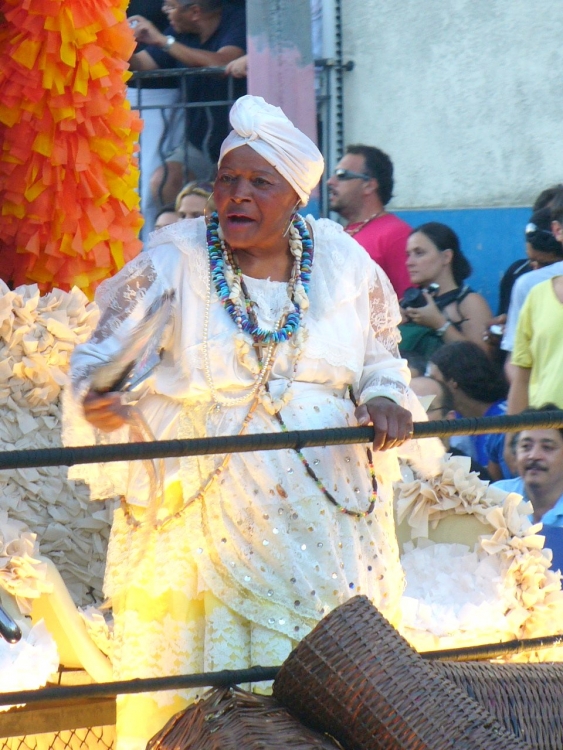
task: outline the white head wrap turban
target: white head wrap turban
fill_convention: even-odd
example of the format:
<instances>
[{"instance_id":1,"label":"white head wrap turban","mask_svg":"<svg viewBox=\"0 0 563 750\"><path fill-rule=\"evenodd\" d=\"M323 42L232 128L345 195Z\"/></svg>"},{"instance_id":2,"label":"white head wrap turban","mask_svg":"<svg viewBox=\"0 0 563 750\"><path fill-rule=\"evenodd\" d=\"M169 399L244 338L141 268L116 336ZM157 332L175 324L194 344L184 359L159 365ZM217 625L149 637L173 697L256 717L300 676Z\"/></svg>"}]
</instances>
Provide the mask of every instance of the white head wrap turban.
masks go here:
<instances>
[{"instance_id":1,"label":"white head wrap turban","mask_svg":"<svg viewBox=\"0 0 563 750\"><path fill-rule=\"evenodd\" d=\"M311 139L293 125L280 108L269 104L261 97L246 95L235 101L230 113L230 121L233 129L222 144L219 160L219 164L228 152L240 146L247 145L253 149L277 170L297 192L303 205L307 204L310 194L319 181L324 169L324 158Z\"/></svg>"}]
</instances>

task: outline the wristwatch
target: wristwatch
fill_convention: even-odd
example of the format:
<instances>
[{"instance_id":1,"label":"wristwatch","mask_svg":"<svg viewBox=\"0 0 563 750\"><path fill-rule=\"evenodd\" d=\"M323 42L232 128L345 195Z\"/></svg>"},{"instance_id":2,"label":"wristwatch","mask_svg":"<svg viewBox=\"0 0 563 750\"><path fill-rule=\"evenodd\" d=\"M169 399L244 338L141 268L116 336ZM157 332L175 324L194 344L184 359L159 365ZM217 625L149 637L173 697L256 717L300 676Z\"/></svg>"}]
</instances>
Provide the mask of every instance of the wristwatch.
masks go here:
<instances>
[{"instance_id":1,"label":"wristwatch","mask_svg":"<svg viewBox=\"0 0 563 750\"><path fill-rule=\"evenodd\" d=\"M175 37L171 35L167 35L164 44L161 45L163 49L169 49L176 41Z\"/></svg>"},{"instance_id":2,"label":"wristwatch","mask_svg":"<svg viewBox=\"0 0 563 750\"><path fill-rule=\"evenodd\" d=\"M442 326L437 329L435 329L435 334L442 338L447 330L450 326L451 325L451 321L450 320L446 320L446 321Z\"/></svg>"}]
</instances>

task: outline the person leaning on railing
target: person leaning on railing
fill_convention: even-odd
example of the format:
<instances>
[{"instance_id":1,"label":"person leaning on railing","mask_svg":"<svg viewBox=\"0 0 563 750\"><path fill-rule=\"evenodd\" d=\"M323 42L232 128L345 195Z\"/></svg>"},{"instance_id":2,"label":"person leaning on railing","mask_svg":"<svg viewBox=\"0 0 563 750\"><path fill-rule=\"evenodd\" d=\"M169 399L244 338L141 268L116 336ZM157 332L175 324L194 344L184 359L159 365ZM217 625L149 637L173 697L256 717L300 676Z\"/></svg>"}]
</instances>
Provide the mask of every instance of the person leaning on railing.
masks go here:
<instances>
[{"instance_id":1,"label":"person leaning on railing","mask_svg":"<svg viewBox=\"0 0 563 750\"><path fill-rule=\"evenodd\" d=\"M133 16L129 19L137 40L147 45L145 49L133 55L130 61L131 69L137 71L191 67L223 67L246 52L246 20L244 7L224 4L219 0L200 0L194 3L187 0L166 0L162 8L168 16L170 25L163 33L142 16ZM186 146L167 156L166 176L161 169L151 176L152 188L163 203L173 202L182 185L189 179L209 179L218 158L221 143L228 133L228 106L187 109ZM222 76L189 76L185 80L186 101L192 103L228 100L228 79ZM235 98L245 92L245 80L237 80L234 93ZM184 174L184 163L188 163L188 174Z\"/></svg>"}]
</instances>

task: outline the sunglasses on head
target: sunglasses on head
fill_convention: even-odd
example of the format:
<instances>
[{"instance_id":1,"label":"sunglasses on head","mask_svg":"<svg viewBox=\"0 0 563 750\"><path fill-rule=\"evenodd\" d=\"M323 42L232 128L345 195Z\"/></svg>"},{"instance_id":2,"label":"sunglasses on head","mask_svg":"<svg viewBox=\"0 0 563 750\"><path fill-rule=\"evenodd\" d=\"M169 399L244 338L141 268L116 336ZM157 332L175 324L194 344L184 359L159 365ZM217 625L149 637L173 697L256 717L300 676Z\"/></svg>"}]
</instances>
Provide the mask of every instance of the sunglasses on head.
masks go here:
<instances>
[{"instance_id":1,"label":"sunglasses on head","mask_svg":"<svg viewBox=\"0 0 563 750\"><path fill-rule=\"evenodd\" d=\"M355 172L342 168L338 168L334 170L333 176L340 181L346 181L354 179L362 179L368 181L372 179L370 175L363 173L359 173Z\"/></svg>"}]
</instances>

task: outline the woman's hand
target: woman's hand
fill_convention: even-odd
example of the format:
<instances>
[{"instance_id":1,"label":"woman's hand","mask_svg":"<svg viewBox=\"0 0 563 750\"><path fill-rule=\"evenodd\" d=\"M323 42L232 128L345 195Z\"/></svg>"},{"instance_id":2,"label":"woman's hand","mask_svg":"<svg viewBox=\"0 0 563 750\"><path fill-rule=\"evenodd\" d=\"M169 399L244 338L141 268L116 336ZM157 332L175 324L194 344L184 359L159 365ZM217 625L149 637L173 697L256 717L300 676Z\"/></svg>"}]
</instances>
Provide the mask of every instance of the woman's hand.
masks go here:
<instances>
[{"instance_id":1,"label":"woman's hand","mask_svg":"<svg viewBox=\"0 0 563 750\"><path fill-rule=\"evenodd\" d=\"M441 328L448 320L439 309L436 304L432 296L424 290L422 291L427 303L424 307L416 308L410 307L406 309L406 313L411 321L423 326L431 328L435 330Z\"/></svg>"},{"instance_id":2,"label":"woman's hand","mask_svg":"<svg viewBox=\"0 0 563 750\"><path fill-rule=\"evenodd\" d=\"M83 411L85 419L96 428L106 432L112 432L120 428L126 423L125 414L125 408L122 404L120 394L114 393L100 393L90 389L83 402Z\"/></svg>"},{"instance_id":3,"label":"woman's hand","mask_svg":"<svg viewBox=\"0 0 563 750\"><path fill-rule=\"evenodd\" d=\"M160 32L154 24L142 16L138 15L134 15L128 18L128 22L133 31L134 35L136 41L143 44L151 44L161 46L166 42L166 36Z\"/></svg>"},{"instance_id":4,"label":"woman's hand","mask_svg":"<svg viewBox=\"0 0 563 750\"><path fill-rule=\"evenodd\" d=\"M412 414L389 399L384 397L377 397L370 400L365 404L356 408L355 415L357 420L360 425L374 424L374 438L373 447L374 451L385 450L397 447L413 436L413 425Z\"/></svg>"},{"instance_id":5,"label":"woman's hand","mask_svg":"<svg viewBox=\"0 0 563 750\"><path fill-rule=\"evenodd\" d=\"M499 348L503 336L507 318L506 314L502 314L491 319L483 334L483 341L494 347Z\"/></svg>"}]
</instances>

